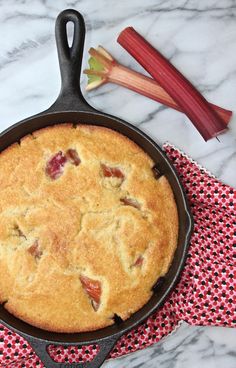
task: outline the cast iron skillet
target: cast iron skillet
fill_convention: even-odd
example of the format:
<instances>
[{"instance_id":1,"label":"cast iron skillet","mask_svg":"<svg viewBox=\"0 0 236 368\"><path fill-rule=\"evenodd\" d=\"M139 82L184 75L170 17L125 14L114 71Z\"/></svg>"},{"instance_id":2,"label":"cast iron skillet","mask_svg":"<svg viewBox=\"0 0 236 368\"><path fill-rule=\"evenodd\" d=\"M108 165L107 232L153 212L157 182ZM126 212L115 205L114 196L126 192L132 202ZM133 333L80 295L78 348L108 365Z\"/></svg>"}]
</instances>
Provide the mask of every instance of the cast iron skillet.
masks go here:
<instances>
[{"instance_id":1,"label":"cast iron skillet","mask_svg":"<svg viewBox=\"0 0 236 368\"><path fill-rule=\"evenodd\" d=\"M173 190L178 209L179 221L179 233L178 244L172 264L164 279L156 284L153 296L145 306L125 321L115 318L114 325L92 332L68 334L62 333L51 333L32 326L16 318L5 310L1 304L0 309L0 322L26 339L47 368L65 367L94 368L100 367L114 346L117 340L124 334L142 322L156 310L164 301L176 283L185 261L189 241L193 225L191 214L179 179L173 167L159 146L140 130L119 118L97 111L86 102L80 90L80 77L85 31L84 19L76 10L66 10L59 14L56 23L56 38L62 82L61 90L59 96L55 102L48 110L20 122L5 130L0 136L0 151L4 149L16 141L38 129L58 123L71 122L75 124L79 122L107 127L119 132L134 141L154 160L159 171L167 177ZM50 344L67 346L72 345L81 346L91 344L98 344L101 349L92 362L83 363L63 364L54 362L47 353L47 348ZM74 23L74 33L72 47L68 47L66 24L70 21Z\"/></svg>"}]
</instances>

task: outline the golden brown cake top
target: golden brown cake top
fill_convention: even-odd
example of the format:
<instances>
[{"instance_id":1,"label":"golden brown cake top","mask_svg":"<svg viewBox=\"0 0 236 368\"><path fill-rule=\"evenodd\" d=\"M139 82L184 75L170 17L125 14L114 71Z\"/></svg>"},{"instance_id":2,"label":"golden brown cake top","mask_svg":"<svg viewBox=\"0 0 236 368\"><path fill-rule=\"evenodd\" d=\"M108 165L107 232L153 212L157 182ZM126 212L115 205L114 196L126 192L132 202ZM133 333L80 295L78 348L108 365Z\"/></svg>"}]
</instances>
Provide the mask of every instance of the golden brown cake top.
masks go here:
<instances>
[{"instance_id":1,"label":"golden brown cake top","mask_svg":"<svg viewBox=\"0 0 236 368\"><path fill-rule=\"evenodd\" d=\"M152 295L152 287L160 276L166 273L172 260L177 243L178 221L176 206L170 185L164 176L156 179L152 169L154 164L150 157L131 141L122 135L110 129L93 126L62 124L37 131L11 146L0 154L0 266L1 273L0 284L0 302L5 302L5 308L15 315L31 324L51 331L66 332L75 332L92 330L111 325L115 314L125 319L144 305Z\"/></svg>"}]
</instances>

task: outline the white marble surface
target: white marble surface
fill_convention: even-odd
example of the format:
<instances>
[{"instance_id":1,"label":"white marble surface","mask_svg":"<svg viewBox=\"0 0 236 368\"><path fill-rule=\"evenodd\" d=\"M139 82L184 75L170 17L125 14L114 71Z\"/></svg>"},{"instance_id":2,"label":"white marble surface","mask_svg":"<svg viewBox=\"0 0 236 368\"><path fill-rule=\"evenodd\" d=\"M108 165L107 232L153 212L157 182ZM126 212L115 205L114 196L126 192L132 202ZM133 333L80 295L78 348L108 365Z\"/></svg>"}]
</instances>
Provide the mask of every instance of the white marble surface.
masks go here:
<instances>
[{"instance_id":1,"label":"white marble surface","mask_svg":"<svg viewBox=\"0 0 236 368\"><path fill-rule=\"evenodd\" d=\"M85 68L87 57L87 49L91 46L103 45L120 61L137 70L143 70L136 63L116 42L117 35L125 26L132 25L146 37L176 65L204 94L209 100L232 110L236 110L236 0L230 0L101 0L7 0L0 0L0 34L1 38L0 57L0 102L1 130L23 118L45 109L56 99L60 85L59 72L54 39L54 22L58 12L66 8L75 8L83 13L87 27L84 63ZM85 94L87 100L96 108L118 116L138 126L160 143L167 140L175 144L198 161L223 181L236 187L236 117L233 118L228 132L220 137L220 143L215 139L205 143L202 138L184 115L160 105L134 93L113 85L108 85L90 94ZM201 367L214 368L219 367L236 368L236 330L200 327L191 327L184 324L179 330L158 344L150 348L115 361L105 363L106 368L125 367L137 367L189 368ZM82 77L83 91L86 77Z\"/></svg>"}]
</instances>

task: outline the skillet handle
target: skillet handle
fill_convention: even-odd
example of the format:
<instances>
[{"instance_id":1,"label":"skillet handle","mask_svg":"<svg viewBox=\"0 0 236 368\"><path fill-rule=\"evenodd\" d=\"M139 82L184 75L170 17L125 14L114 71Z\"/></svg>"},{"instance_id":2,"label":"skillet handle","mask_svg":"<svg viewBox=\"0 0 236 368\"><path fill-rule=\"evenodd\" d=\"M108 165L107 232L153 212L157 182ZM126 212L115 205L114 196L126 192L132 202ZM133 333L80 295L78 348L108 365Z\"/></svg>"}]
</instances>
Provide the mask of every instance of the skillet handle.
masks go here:
<instances>
[{"instance_id":1,"label":"skillet handle","mask_svg":"<svg viewBox=\"0 0 236 368\"><path fill-rule=\"evenodd\" d=\"M46 368L100 368L103 363L115 345L120 335L118 336L113 336L102 340L95 344L99 345L100 350L93 360L89 362L79 363L59 363L52 360L48 353L47 349L50 344L44 341L40 341L31 337L28 337L27 340L31 346ZM91 346L91 343L86 344ZM63 343L59 344L63 346ZM81 346L87 346L82 344ZM53 344L56 345L58 344ZM79 346L81 345L76 345Z\"/></svg>"},{"instance_id":2,"label":"skillet handle","mask_svg":"<svg viewBox=\"0 0 236 368\"><path fill-rule=\"evenodd\" d=\"M59 14L56 20L55 31L56 40L61 76L61 90L57 100L55 102L49 109L50 112L57 111L96 111L86 101L81 93L80 84L80 79L85 33L85 25L84 20L81 14L75 10L71 9L66 9ZM73 22L74 28L72 46L70 47L68 43L67 26L67 22Z\"/></svg>"}]
</instances>

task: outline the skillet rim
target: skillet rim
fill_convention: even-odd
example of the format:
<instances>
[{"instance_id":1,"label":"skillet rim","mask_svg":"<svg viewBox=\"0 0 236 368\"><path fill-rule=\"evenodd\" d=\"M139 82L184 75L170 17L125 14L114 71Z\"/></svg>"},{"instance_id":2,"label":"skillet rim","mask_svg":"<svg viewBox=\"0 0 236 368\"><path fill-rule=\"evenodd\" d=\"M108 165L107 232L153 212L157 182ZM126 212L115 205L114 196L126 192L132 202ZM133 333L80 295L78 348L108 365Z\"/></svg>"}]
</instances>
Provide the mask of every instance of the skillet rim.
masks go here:
<instances>
[{"instance_id":1,"label":"skillet rim","mask_svg":"<svg viewBox=\"0 0 236 368\"><path fill-rule=\"evenodd\" d=\"M72 114L81 115L85 117L89 117L93 119L107 119L111 120L119 127L124 127L132 133L134 132L152 147L169 168L171 174L175 180L182 197L182 202L187 218L185 240L182 246L182 258L179 260L177 270L173 279L161 298L156 301L155 305L148 309L143 315L136 319L137 314L140 314L149 303L145 304L140 310L136 312L130 317L119 325L114 324L105 328L93 331L74 333L60 333L43 330L28 324L7 312L1 304L0 309L0 322L4 325L14 330L18 333L28 338L34 338L39 340L43 340L50 344L58 344L70 345L77 342L80 344L95 343L101 340L122 335L141 324L145 320L162 305L176 284L185 264L186 257L193 228L193 219L183 186L173 165L165 153L157 143L145 133L137 127L115 116L97 111L95 109L87 111L70 110L64 111L51 111L51 107L50 109L16 123L0 133L0 153L1 151L2 141L7 135L11 140L13 131L21 129L20 139L14 140L3 149L16 142L28 134L30 134L37 130L48 126L70 122L76 124L71 119L67 120L63 118L61 122L56 119L57 115ZM98 125L105 126L126 136L137 144L145 151L143 147L128 135L105 124L101 124L88 122L80 118L76 118L77 122L80 120L82 124ZM1 318L2 308L13 318L13 325ZM50 119L50 124L40 123L41 126L34 129L33 123L39 119ZM14 326L16 320L27 327L25 331ZM29 326L29 329L37 330L36 334L27 332ZM27 124L27 134L22 128L23 124ZM72 340L69 338L68 341L62 338L64 334L68 338L73 336ZM181 220L179 217L179 229L181 226ZM175 189L170 182L170 184L174 193ZM111 333L109 333L108 329L112 329ZM178 243L177 248L181 247ZM171 263L170 269L173 267ZM150 157L150 154L146 152ZM98 334L100 336L94 336ZM152 296L150 300L154 297Z\"/></svg>"}]
</instances>

